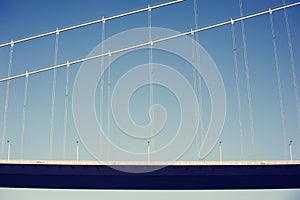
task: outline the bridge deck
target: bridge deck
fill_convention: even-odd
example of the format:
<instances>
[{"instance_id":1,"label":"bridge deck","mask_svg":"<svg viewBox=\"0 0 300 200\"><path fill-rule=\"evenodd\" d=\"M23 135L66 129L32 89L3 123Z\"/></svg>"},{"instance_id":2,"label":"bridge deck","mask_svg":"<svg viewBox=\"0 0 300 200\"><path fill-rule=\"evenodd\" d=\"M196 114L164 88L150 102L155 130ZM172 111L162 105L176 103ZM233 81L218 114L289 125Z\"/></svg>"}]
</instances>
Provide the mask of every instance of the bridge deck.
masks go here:
<instances>
[{"instance_id":1,"label":"bridge deck","mask_svg":"<svg viewBox=\"0 0 300 200\"><path fill-rule=\"evenodd\" d=\"M53 188L76 189L266 189L289 188L300 188L300 161L226 161L222 162L208 161L179 161L158 170L152 171L159 166L165 165L167 162L110 162L111 167L102 163L90 161L72 161L2 161L0 163L0 187L35 188ZM150 171L146 173L129 173L124 171L138 172L139 171ZM121 170L113 169L116 168Z\"/></svg>"},{"instance_id":2,"label":"bridge deck","mask_svg":"<svg viewBox=\"0 0 300 200\"><path fill-rule=\"evenodd\" d=\"M169 165L221 165L281 165L300 164L300 160L258 160L236 161L105 161L83 160L78 160L80 161L72 160L0 160L0 164L38 164L61 165L115 165L160 165L164 166Z\"/></svg>"}]
</instances>

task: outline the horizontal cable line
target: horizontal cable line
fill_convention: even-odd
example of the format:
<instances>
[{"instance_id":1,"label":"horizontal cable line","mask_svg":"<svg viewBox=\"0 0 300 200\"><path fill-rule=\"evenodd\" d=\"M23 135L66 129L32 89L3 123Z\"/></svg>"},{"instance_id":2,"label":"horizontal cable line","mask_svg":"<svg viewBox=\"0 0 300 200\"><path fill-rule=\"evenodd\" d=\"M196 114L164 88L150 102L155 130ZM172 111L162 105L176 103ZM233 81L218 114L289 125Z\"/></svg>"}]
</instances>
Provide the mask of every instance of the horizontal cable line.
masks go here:
<instances>
[{"instance_id":1,"label":"horizontal cable line","mask_svg":"<svg viewBox=\"0 0 300 200\"><path fill-rule=\"evenodd\" d=\"M15 41L11 40L11 41L6 43L0 44L0 48L5 46L12 45L23 42L39 38L47 36L54 34L58 34L61 32L68 31L74 29L80 28L86 26L92 25L98 23L104 22L110 20L119 18L142 12L147 11L158 8L181 2L186 1L184 0L177 0L153 6L148 5L148 7L132 11L105 18L104 16L100 19L93 21L88 22L81 24L76 25L60 29L57 28L55 31L52 31L45 33L21 39Z\"/></svg>"},{"instance_id":2,"label":"horizontal cable line","mask_svg":"<svg viewBox=\"0 0 300 200\"><path fill-rule=\"evenodd\" d=\"M300 1L295 3L271 9L250 15L234 19L231 19L227 21L208 26L204 27L194 30L192 30L167 37L135 45L112 51L108 51L108 52L102 54L98 54L90 57L80 59L72 61L53 66L48 67L30 72L26 71L26 73L16 75L0 79L0 82L2 82L22 77L39 73L63 67L72 65L86 61L87 61L106 56L110 56L113 54L119 53L130 50L139 48L144 46L153 45L153 44L169 40L188 35L203 31L214 28L240 21L247 19L253 18L259 16L281 10L287 8L295 6L300 5Z\"/></svg>"}]
</instances>

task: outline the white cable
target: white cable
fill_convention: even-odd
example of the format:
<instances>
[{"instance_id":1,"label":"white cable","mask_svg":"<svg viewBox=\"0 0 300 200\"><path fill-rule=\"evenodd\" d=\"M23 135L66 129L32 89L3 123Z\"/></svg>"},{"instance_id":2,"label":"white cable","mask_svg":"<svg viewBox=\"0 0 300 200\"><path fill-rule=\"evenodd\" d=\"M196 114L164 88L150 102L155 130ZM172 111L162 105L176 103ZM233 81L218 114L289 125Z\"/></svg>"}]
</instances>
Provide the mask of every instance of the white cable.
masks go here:
<instances>
[{"instance_id":1,"label":"white cable","mask_svg":"<svg viewBox=\"0 0 300 200\"><path fill-rule=\"evenodd\" d=\"M196 57L195 49L196 49L195 39L195 35L192 31L191 38L192 36L192 61L194 66L197 66ZM196 70L193 66L193 87L196 95L198 98L197 85L197 77L198 75ZM198 23L195 22L199 21L197 19L197 13L196 0L194 0L194 5L193 3L194 9L194 23L195 29L197 29ZM200 145L199 136L197 132L195 139L196 145L196 149L197 155L200 148ZM196 130L198 123L198 121L196 119L197 114L195 111L194 116L194 126L195 130ZM196 100L195 102L195 107L198 102Z\"/></svg>"},{"instance_id":2,"label":"white cable","mask_svg":"<svg viewBox=\"0 0 300 200\"><path fill-rule=\"evenodd\" d=\"M103 104L104 100L104 75L101 77L100 78L100 92L99 99L100 97L99 118L99 123L101 130L103 127L103 118L104 112L103 114L104 106ZM102 21L101 44L101 54L104 54L105 52L105 20ZM103 55L101 58L101 64L100 68L101 74L104 74L105 62L104 61L105 57ZM99 146L99 156L101 153L101 144L102 142L100 137Z\"/></svg>"},{"instance_id":3,"label":"white cable","mask_svg":"<svg viewBox=\"0 0 300 200\"><path fill-rule=\"evenodd\" d=\"M239 125L240 139L241 151L241 155L242 161L244 158L244 136L242 118L241 102L240 95L240 90L239 79L239 75L237 59L236 39L235 34L234 23L233 21L231 26L232 36L232 43L233 49L234 63L235 81L236 88L237 94L238 112Z\"/></svg>"},{"instance_id":4,"label":"white cable","mask_svg":"<svg viewBox=\"0 0 300 200\"><path fill-rule=\"evenodd\" d=\"M103 123L103 92L104 80L104 76L102 77L100 77L100 109L99 120L100 126L102 129ZM103 21L102 23L102 27L101 44L101 54L104 54L105 42L105 21ZM101 74L103 74L104 66L104 57L105 56L101 57L101 67L100 65ZM101 141L100 142L101 144Z\"/></svg>"},{"instance_id":5,"label":"white cable","mask_svg":"<svg viewBox=\"0 0 300 200\"><path fill-rule=\"evenodd\" d=\"M23 107L22 122L21 137L20 154L20 159L23 160L24 150L24 144L25 132L26 116L27 99L28 87L28 76L29 78L28 74L25 78L24 93Z\"/></svg>"},{"instance_id":6,"label":"white cable","mask_svg":"<svg viewBox=\"0 0 300 200\"><path fill-rule=\"evenodd\" d=\"M268 11L264 11L246 16L234 19L230 19L230 20L219 23L194 30L192 30L167 37L162 38L155 40L152 41L152 45L153 44L169 40L188 35L203 31L230 24L233 22L237 22L243 20L252 18L260 16L265 14L269 14L270 10L266 10ZM111 55L134 49L140 48L146 46L150 44L150 42L144 42L146 43L142 43L135 45L127 47L121 49L113 50L110 53ZM55 69L67 66L67 63L63 63L61 64L60 64L48 67L33 71L29 72L28 71L28 75L31 75ZM106 53L80 59L68 62L71 65L91 60L103 57L108 56L109 52L106 52ZM21 73L23 74L19 74L0 79L0 82L2 82L22 77L26 76L26 73ZM291 4L272 9L271 11L275 12L281 10L285 8L289 8L295 6L300 5L300 1L295 3Z\"/></svg>"},{"instance_id":7,"label":"white cable","mask_svg":"<svg viewBox=\"0 0 300 200\"><path fill-rule=\"evenodd\" d=\"M97 23L101 23L101 22L119 18L142 12L146 11L148 10L148 6L147 8L144 8L128 12L105 18L99 19L94 21L88 22L81 24L59 29L59 32L62 32L71 30L87 26L92 25ZM56 31L52 31L45 33L29 37L21 39L15 41L15 43L19 43L35 39L51 35L56 34L57 29ZM181 2L186 1L184 0L176 0L170 2L164 3L157 5L151 6L151 9L154 9L162 7L167 6ZM11 42L7 42L7 43L0 44L0 48L11 44Z\"/></svg>"},{"instance_id":8,"label":"white cable","mask_svg":"<svg viewBox=\"0 0 300 200\"><path fill-rule=\"evenodd\" d=\"M195 45L195 36L193 32L192 32L191 36L192 36L192 54L192 61L194 66L196 66ZM198 76L196 68L193 67L193 86L195 93L197 96L198 98L197 80L197 76ZM196 149L197 155L198 157L198 152L200 148L200 143L199 136L200 135L196 134L195 141L196 145ZM194 112L194 127L196 131L198 125L198 121L196 120L197 116L197 114L198 113ZM194 102L195 104L196 107L197 102L198 104L197 100Z\"/></svg>"},{"instance_id":9,"label":"white cable","mask_svg":"<svg viewBox=\"0 0 300 200\"><path fill-rule=\"evenodd\" d=\"M285 9L284 8L284 12L286 27L288 39L289 51L290 55L290 59L292 71L293 80L294 92L296 103L297 112L298 126L299 132L300 130L300 107L299 92L297 82L298 84L296 72L294 59L294 55L292 43L290 28L288 16L287 10ZM285 7L286 5L286 4L285 0L282 0L282 1Z\"/></svg>"},{"instance_id":10,"label":"white cable","mask_svg":"<svg viewBox=\"0 0 300 200\"><path fill-rule=\"evenodd\" d=\"M68 107L69 91L69 66L71 65L67 64L66 71L66 76L65 93L64 110L64 134L63 138L64 136L63 142L64 140L63 145L63 158L65 161L66 157L66 151L67 137L67 133L68 117Z\"/></svg>"},{"instance_id":11,"label":"white cable","mask_svg":"<svg viewBox=\"0 0 300 200\"><path fill-rule=\"evenodd\" d=\"M255 160L256 155L255 150L255 145L254 130L254 126L252 110L252 102L251 87L250 82L249 69L248 56L247 49L246 36L244 22L245 21L241 20L242 36L243 43L244 57L245 70L246 80L247 91L248 103L248 113L250 125L251 142L252 148L253 157ZM242 0L239 0L240 14L242 17L243 15L243 9Z\"/></svg>"},{"instance_id":12,"label":"white cable","mask_svg":"<svg viewBox=\"0 0 300 200\"><path fill-rule=\"evenodd\" d=\"M280 110L281 122L282 129L283 141L285 157L287 159L288 157L286 156L288 156L286 147L285 147L287 143L286 134L285 116L284 111L283 100L282 87L280 75L279 63L277 50L277 46L275 33L273 19L272 12L270 12L270 21L272 36L273 46L275 62L276 73L277 79L277 83L279 99Z\"/></svg>"},{"instance_id":13,"label":"white cable","mask_svg":"<svg viewBox=\"0 0 300 200\"><path fill-rule=\"evenodd\" d=\"M107 83L107 134L108 140L111 136L110 137L111 131L110 133L111 125L111 112L110 107L111 103L111 57L109 54L108 59L108 66ZM109 151L109 146L111 145L107 145L107 161L109 161L110 154Z\"/></svg>"},{"instance_id":14,"label":"white cable","mask_svg":"<svg viewBox=\"0 0 300 200\"><path fill-rule=\"evenodd\" d=\"M152 23L151 12L151 8L152 7L148 6L148 28L149 46L149 108L153 108L152 107L154 103L154 97L153 78L153 64L152 66L153 58L153 50L152 45L153 47L152 38ZM154 149L154 138L152 137L153 133L154 121L154 117L155 115L153 114L150 124L150 137L149 161L150 159L150 154Z\"/></svg>"},{"instance_id":15,"label":"white cable","mask_svg":"<svg viewBox=\"0 0 300 200\"><path fill-rule=\"evenodd\" d=\"M198 39L198 34L196 34L192 33L193 42L192 43L192 56L195 67L198 67L198 55L199 57L197 45ZM199 74L198 74L196 69L193 69L193 78L194 90L197 97L197 101L198 101L199 97L198 82L201 81L201 76L199 80L198 78ZM194 0L194 26L196 31L198 28L198 17L197 4L197 0ZM196 142L196 147L197 157L201 146L202 137L201 136L199 140L199 134L198 131L195 138ZM195 114L195 129L198 122L197 120L196 122L196 112ZM201 135L201 131L198 126L198 129L197 129L200 133ZM199 103L199 102L195 102L195 104Z\"/></svg>"},{"instance_id":16,"label":"white cable","mask_svg":"<svg viewBox=\"0 0 300 200\"><path fill-rule=\"evenodd\" d=\"M53 156L53 147L54 129L55 111L55 107L56 89L56 81L57 71L56 67L53 71L53 75L52 90L52 94L51 109L50 126L50 132L49 145L50 145L49 152L49 156L51 160ZM55 67L57 65L58 55L58 47L59 37L59 33L57 30L56 34L55 47L54 59L54 63Z\"/></svg>"},{"instance_id":17,"label":"white cable","mask_svg":"<svg viewBox=\"0 0 300 200\"><path fill-rule=\"evenodd\" d=\"M196 75L197 81L196 79L197 88L196 92L199 105L199 134L197 134L196 135L196 139L199 143L199 135L200 135L200 142L202 143L204 140L204 134L203 115L203 110L202 91L202 85L201 74L198 75L198 72ZM196 32L195 37L195 43L196 41L195 50L195 57L196 55L195 62L197 69L198 67L199 72L201 72L200 57L200 49L199 49L197 44L199 44L199 36ZM197 0L194 0L194 25L196 30L198 30L198 15ZM200 146L198 149L198 153L199 155L200 148ZM201 144L197 145L199 146Z\"/></svg>"},{"instance_id":18,"label":"white cable","mask_svg":"<svg viewBox=\"0 0 300 200\"><path fill-rule=\"evenodd\" d=\"M5 144L6 137L7 121L8 110L9 102L9 94L10 86L10 82L8 79L6 86L6 91L5 104L3 120L2 138L2 142L1 157L4 158ZM9 58L9 62L7 76L10 77L11 75L12 68L13 56L13 51L14 43L15 42L11 41L10 52Z\"/></svg>"}]
</instances>

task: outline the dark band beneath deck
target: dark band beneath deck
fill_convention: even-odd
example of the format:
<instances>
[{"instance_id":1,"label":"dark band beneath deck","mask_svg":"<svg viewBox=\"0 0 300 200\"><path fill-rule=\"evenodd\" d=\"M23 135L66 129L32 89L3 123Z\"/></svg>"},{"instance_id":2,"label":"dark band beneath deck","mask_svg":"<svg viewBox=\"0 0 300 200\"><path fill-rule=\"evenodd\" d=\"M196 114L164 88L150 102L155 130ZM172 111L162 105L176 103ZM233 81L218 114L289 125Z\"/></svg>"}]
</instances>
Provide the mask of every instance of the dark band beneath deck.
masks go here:
<instances>
[{"instance_id":1,"label":"dark band beneath deck","mask_svg":"<svg viewBox=\"0 0 300 200\"><path fill-rule=\"evenodd\" d=\"M179 190L224 189L271 189L300 188L300 165L226 165L178 166L168 166L160 170L147 173L128 173L116 170L104 165L67 165L33 164L0 164L0 187L29 188L48 188L71 189L133 189L156 190L173 189ZM118 166L132 170L150 170L153 166L142 165L133 166Z\"/></svg>"}]
</instances>

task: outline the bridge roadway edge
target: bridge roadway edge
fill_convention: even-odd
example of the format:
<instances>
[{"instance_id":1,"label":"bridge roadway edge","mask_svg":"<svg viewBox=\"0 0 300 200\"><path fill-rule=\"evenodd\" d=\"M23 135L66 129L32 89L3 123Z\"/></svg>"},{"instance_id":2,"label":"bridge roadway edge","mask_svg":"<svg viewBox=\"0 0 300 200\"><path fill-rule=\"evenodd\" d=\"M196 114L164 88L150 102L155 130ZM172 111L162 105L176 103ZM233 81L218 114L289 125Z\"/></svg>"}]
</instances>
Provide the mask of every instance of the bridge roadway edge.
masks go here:
<instances>
[{"instance_id":1,"label":"bridge roadway edge","mask_svg":"<svg viewBox=\"0 0 300 200\"><path fill-rule=\"evenodd\" d=\"M27 164L5 163L0 163L0 187L25 188L73 189L119 189L124 190L128 189L141 190L200 190L223 189L283 189L300 188L300 164L281 164L271 165L267 164L259 165L169 165L159 170L146 173L128 173L116 170L106 165L77 165L71 164L67 165L55 164ZM155 165L118 165L120 169L133 171L142 170L148 171L158 166Z\"/></svg>"}]
</instances>

